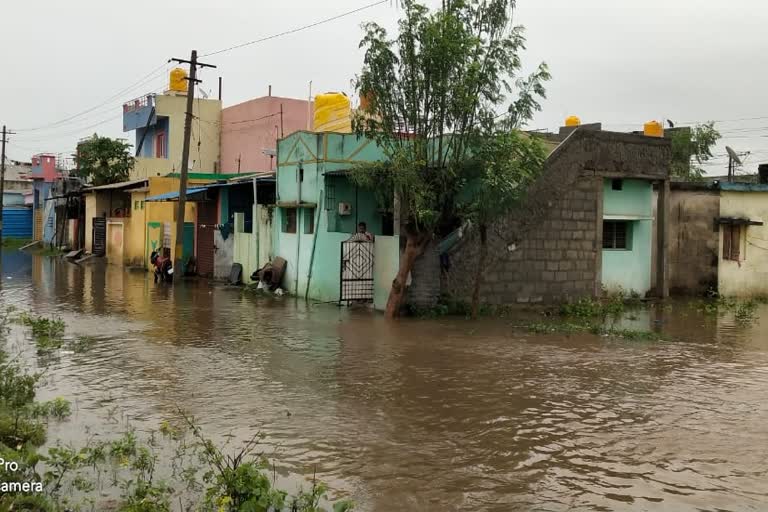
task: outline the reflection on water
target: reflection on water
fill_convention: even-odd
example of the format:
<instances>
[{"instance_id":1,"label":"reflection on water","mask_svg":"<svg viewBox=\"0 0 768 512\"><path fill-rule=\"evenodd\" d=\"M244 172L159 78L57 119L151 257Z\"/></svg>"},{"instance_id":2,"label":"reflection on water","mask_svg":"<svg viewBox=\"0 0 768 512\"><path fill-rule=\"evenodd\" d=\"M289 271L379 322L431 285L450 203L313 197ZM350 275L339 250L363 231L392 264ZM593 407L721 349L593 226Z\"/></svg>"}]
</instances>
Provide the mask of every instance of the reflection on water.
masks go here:
<instances>
[{"instance_id":1,"label":"reflection on water","mask_svg":"<svg viewBox=\"0 0 768 512\"><path fill-rule=\"evenodd\" d=\"M339 494L353 497L364 511L410 510L760 510L766 500L768 413L768 310L751 326L740 325L731 318L706 315L687 304L673 304L631 314L629 327L658 329L673 341L660 343L616 341L592 336L529 335L513 328L509 319L475 323L461 319L407 320L391 325L375 314L281 299L253 298L236 289L199 280L172 287L154 285L147 275L95 263L81 267L58 260L25 256L23 260L3 261L4 276L10 270L12 279L2 279L1 302L64 317L71 332L97 337L94 349L82 354L65 354L50 362L44 398L63 395L75 401L76 415L53 434L64 439L82 440L86 426L105 436L123 427L110 418L115 409L137 428L150 429L182 407L198 417L207 433L248 437L257 427L267 432L285 473L311 475L313 470Z\"/></svg>"}]
</instances>

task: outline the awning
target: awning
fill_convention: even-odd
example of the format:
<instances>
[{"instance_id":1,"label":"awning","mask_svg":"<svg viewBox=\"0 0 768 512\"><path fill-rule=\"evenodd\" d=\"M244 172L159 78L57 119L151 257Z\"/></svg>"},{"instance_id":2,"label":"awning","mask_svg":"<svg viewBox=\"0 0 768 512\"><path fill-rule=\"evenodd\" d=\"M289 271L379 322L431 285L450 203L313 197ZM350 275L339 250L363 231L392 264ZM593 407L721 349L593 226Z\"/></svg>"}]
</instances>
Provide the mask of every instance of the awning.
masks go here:
<instances>
[{"instance_id":1,"label":"awning","mask_svg":"<svg viewBox=\"0 0 768 512\"><path fill-rule=\"evenodd\" d=\"M144 202L157 202L178 201L179 193L178 191L147 197ZM201 187L195 188L187 189L186 194L186 198L193 201L192 196L203 193L210 187Z\"/></svg>"},{"instance_id":2,"label":"awning","mask_svg":"<svg viewBox=\"0 0 768 512\"><path fill-rule=\"evenodd\" d=\"M759 220L753 220L746 218L724 217L720 217L716 219L718 224L725 225L747 225L760 226L764 225L763 221Z\"/></svg>"},{"instance_id":3,"label":"awning","mask_svg":"<svg viewBox=\"0 0 768 512\"><path fill-rule=\"evenodd\" d=\"M144 178L135 180L111 184L87 188L82 190L85 192L98 191L109 190L119 190L126 189L143 186L148 183L148 179Z\"/></svg>"}]
</instances>

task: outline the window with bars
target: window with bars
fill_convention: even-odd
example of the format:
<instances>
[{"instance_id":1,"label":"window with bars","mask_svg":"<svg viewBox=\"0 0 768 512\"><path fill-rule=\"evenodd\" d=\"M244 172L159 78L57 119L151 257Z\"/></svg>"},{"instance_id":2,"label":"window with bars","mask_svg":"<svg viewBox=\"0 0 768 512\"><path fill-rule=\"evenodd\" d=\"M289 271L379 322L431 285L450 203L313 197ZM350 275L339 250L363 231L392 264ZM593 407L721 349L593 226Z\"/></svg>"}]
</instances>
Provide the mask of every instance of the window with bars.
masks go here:
<instances>
[{"instance_id":1,"label":"window with bars","mask_svg":"<svg viewBox=\"0 0 768 512\"><path fill-rule=\"evenodd\" d=\"M315 212L315 208L304 208L303 211L304 212L303 229L304 234L313 234L315 229L314 222Z\"/></svg>"},{"instance_id":2,"label":"window with bars","mask_svg":"<svg viewBox=\"0 0 768 512\"><path fill-rule=\"evenodd\" d=\"M631 250L631 226L629 221L619 221L607 220L603 222L603 249L624 250Z\"/></svg>"},{"instance_id":3,"label":"window with bars","mask_svg":"<svg viewBox=\"0 0 768 512\"><path fill-rule=\"evenodd\" d=\"M282 231L285 233L297 233L297 208L284 208L282 217L283 219Z\"/></svg>"},{"instance_id":4,"label":"window with bars","mask_svg":"<svg viewBox=\"0 0 768 512\"><path fill-rule=\"evenodd\" d=\"M741 240L742 226L736 225L723 225L723 260L737 261L741 261Z\"/></svg>"}]
</instances>

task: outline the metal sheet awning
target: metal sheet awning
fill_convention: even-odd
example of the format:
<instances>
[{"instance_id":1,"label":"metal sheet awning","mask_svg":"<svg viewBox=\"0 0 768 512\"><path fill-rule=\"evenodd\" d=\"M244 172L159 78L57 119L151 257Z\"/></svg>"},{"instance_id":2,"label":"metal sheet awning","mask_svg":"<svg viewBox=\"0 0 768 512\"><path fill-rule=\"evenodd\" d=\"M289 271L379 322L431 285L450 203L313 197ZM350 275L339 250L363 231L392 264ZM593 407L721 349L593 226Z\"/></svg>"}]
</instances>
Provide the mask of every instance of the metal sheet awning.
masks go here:
<instances>
[{"instance_id":1,"label":"metal sheet awning","mask_svg":"<svg viewBox=\"0 0 768 512\"><path fill-rule=\"evenodd\" d=\"M725 225L744 225L761 226L765 223L761 220L757 220L745 218L727 217L718 217L716 220L718 224Z\"/></svg>"},{"instance_id":2,"label":"metal sheet awning","mask_svg":"<svg viewBox=\"0 0 768 512\"><path fill-rule=\"evenodd\" d=\"M157 202L178 201L179 193L178 191L147 197L144 202ZM186 198L191 200L191 196L205 192L209 187L201 187L197 188L186 189Z\"/></svg>"},{"instance_id":3,"label":"metal sheet awning","mask_svg":"<svg viewBox=\"0 0 768 512\"><path fill-rule=\"evenodd\" d=\"M99 186L91 187L84 189L83 192L99 191L108 190L119 190L142 186L146 185L148 183L148 179L144 178L135 180L111 184Z\"/></svg>"}]
</instances>

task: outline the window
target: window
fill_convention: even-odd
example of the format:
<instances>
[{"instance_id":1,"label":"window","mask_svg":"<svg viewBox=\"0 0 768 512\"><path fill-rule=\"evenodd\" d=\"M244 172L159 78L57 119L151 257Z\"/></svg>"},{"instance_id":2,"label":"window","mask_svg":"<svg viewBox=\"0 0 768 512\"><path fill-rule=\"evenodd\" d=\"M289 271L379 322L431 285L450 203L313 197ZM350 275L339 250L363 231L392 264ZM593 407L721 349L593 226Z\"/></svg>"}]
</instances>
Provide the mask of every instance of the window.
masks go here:
<instances>
[{"instance_id":1,"label":"window","mask_svg":"<svg viewBox=\"0 0 768 512\"><path fill-rule=\"evenodd\" d=\"M282 231L285 233L297 233L297 208L283 208L283 214L282 216L283 220Z\"/></svg>"},{"instance_id":2,"label":"window","mask_svg":"<svg viewBox=\"0 0 768 512\"><path fill-rule=\"evenodd\" d=\"M631 227L629 221L603 221L603 249L626 250L631 250Z\"/></svg>"},{"instance_id":3,"label":"window","mask_svg":"<svg viewBox=\"0 0 768 512\"><path fill-rule=\"evenodd\" d=\"M314 228L315 208L305 208L302 210L304 215L303 224L303 230L304 234L314 234Z\"/></svg>"},{"instance_id":4,"label":"window","mask_svg":"<svg viewBox=\"0 0 768 512\"><path fill-rule=\"evenodd\" d=\"M621 179L613 179L612 182L612 190L619 191L623 190L623 180Z\"/></svg>"},{"instance_id":5,"label":"window","mask_svg":"<svg viewBox=\"0 0 768 512\"><path fill-rule=\"evenodd\" d=\"M160 132L156 135L155 146L155 158L166 158L165 143L165 132Z\"/></svg>"},{"instance_id":6,"label":"window","mask_svg":"<svg viewBox=\"0 0 768 512\"><path fill-rule=\"evenodd\" d=\"M741 238L742 226L736 225L723 225L723 260L740 261L741 259Z\"/></svg>"}]
</instances>

